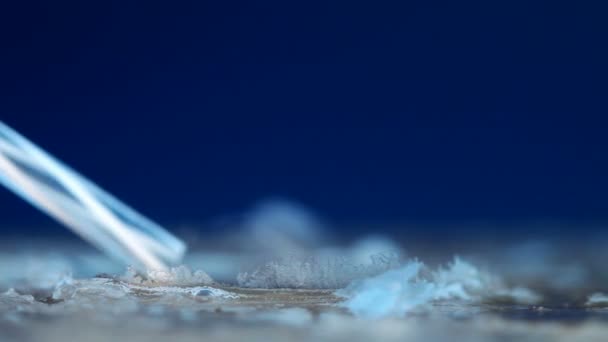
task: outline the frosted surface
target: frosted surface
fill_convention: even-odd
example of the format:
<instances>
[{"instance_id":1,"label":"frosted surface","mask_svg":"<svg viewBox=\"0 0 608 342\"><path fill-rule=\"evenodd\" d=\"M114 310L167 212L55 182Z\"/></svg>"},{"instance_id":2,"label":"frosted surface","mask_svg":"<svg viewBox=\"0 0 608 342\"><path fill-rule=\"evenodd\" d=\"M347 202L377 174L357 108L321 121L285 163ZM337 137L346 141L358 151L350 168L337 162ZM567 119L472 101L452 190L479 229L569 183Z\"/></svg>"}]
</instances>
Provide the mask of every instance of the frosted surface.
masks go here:
<instances>
[{"instance_id":1,"label":"frosted surface","mask_svg":"<svg viewBox=\"0 0 608 342\"><path fill-rule=\"evenodd\" d=\"M515 304L535 304L541 300L540 296L525 288L507 288L499 278L481 270L459 258L455 258L446 268L441 268L435 271L426 270L424 264L418 261L410 261L405 266L385 272L377 276L352 282L347 288L337 291L338 295L345 297L345 301L342 305L358 316L366 318L376 319L386 317L402 317L416 310L432 309L432 304L439 301L466 304L477 304L498 299L505 300Z\"/></svg>"},{"instance_id":2,"label":"frosted surface","mask_svg":"<svg viewBox=\"0 0 608 342\"><path fill-rule=\"evenodd\" d=\"M205 236L188 235L193 249L184 260L184 265L161 272L137 272L79 245L46 239L36 245L29 236L26 240L2 240L0 248L0 341L184 341L318 341L322 340L353 341L442 341L449 340L476 341L604 341L608 333L608 302L605 295L608 281L604 260L607 256L604 239L578 246L570 241L562 245L549 241L518 241L514 243L459 245L460 259L453 256L454 246L441 245L442 240L422 241L415 240L397 241L378 236L337 244L316 218L299 208L276 202L262 206L224 230L227 235ZM268 239L268 234L277 229L277 239Z\"/></svg>"}]
</instances>

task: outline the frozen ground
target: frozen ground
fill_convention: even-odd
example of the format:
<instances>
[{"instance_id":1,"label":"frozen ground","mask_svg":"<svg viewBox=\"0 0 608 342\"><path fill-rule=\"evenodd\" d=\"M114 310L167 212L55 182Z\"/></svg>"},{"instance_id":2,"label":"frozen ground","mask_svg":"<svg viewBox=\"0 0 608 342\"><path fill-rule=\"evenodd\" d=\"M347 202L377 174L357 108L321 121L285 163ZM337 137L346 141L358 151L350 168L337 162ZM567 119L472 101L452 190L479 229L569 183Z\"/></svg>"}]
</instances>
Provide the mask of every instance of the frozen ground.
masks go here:
<instances>
[{"instance_id":1,"label":"frozen ground","mask_svg":"<svg viewBox=\"0 0 608 342\"><path fill-rule=\"evenodd\" d=\"M341 305L344 301L331 290L266 289L248 289L211 285L176 286L172 285L153 286L129 283L118 278L101 277L77 280L65 279L51 291L37 290L30 293L9 290L0 295L0 340L5 341L114 341L123 339L130 341L258 341L280 340L309 341L327 340L362 341L378 340L397 341L442 341L450 339L473 341L606 341L608 311L601 308L543 308L535 306L497 303L475 303L449 300L437 301L426 306L415 308L403 315L371 319L354 315Z\"/></svg>"},{"instance_id":2,"label":"frozen ground","mask_svg":"<svg viewBox=\"0 0 608 342\"><path fill-rule=\"evenodd\" d=\"M409 340L440 341L457 339L471 341L605 341L608 331L608 283L603 261L605 240L581 241L533 240L494 241L466 238L425 240L421 238L399 241L376 236L349 241L332 238L318 221L300 209L282 204L258 208L226 232L202 239L195 235L182 234L192 248L181 266L166 272L136 272L112 261L83 244L35 237L4 239L0 251L0 341L148 341L267 341L278 340L311 341L325 340L368 341L372 340L405 341Z\"/></svg>"},{"instance_id":3,"label":"frozen ground","mask_svg":"<svg viewBox=\"0 0 608 342\"><path fill-rule=\"evenodd\" d=\"M357 268L344 259L328 266L314 265L322 257L290 258L254 266L252 270L269 269L254 278L259 288L245 287L251 283L240 284L235 273L232 281L215 281L203 271L193 272L186 267L176 268L173 272L141 274L123 268L92 251L73 250L65 255L38 250L25 252L0 254L2 268L0 302L0 341L114 341L122 339L130 341L267 341L278 340L311 341L325 340L366 341L374 340L401 341L413 340L442 341L453 338L470 341L604 341L608 331L608 302L605 295L589 291L589 296L544 298L551 293L514 286L500 277L477 268L467 261L453 259L441 267L426 266L418 261L406 259L397 262L392 256ZM238 253L218 252L217 256L208 252L192 253L186 263L194 264L207 256L217 260L228 255L227 267L239 268L229 263L249 259ZM328 282L326 276L313 277L316 271L323 270L347 273L337 277L341 282ZM342 288L304 288L346 283L348 277L352 281ZM281 283L292 288L277 288ZM308 269L302 266L312 264Z\"/></svg>"}]
</instances>

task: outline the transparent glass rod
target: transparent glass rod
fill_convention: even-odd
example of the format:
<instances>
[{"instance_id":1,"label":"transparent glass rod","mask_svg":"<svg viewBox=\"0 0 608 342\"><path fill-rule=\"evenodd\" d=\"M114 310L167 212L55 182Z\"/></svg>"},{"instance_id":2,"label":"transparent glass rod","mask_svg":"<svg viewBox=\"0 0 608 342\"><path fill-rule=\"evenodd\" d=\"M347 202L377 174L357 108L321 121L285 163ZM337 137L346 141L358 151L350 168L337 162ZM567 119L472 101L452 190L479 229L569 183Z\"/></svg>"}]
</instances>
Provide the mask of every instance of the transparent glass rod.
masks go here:
<instances>
[{"instance_id":1,"label":"transparent glass rod","mask_svg":"<svg viewBox=\"0 0 608 342\"><path fill-rule=\"evenodd\" d=\"M41 149L7 125L0 121L0 183L42 211L46 213L109 255L140 269L167 269L168 265L178 263L185 253L186 247L184 243L157 224L146 218Z\"/></svg>"}]
</instances>

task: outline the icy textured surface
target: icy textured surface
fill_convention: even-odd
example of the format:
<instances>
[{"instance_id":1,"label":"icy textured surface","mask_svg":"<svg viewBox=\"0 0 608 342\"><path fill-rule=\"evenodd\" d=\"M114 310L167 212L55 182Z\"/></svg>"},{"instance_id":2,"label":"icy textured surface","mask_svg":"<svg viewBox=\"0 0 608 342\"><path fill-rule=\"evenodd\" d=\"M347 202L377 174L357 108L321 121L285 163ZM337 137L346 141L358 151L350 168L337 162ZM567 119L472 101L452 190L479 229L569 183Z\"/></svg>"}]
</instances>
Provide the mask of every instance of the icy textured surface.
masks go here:
<instances>
[{"instance_id":1,"label":"icy textured surface","mask_svg":"<svg viewBox=\"0 0 608 342\"><path fill-rule=\"evenodd\" d=\"M168 285L177 286L210 285L213 281L210 276L205 272L201 270L192 271L186 266L182 265L177 267L174 267L166 271L164 270L148 270L145 275L139 273L133 268L129 267L125 275L121 279L129 283L150 286Z\"/></svg>"},{"instance_id":2,"label":"icy textured surface","mask_svg":"<svg viewBox=\"0 0 608 342\"><path fill-rule=\"evenodd\" d=\"M236 295L220 289L209 286L178 286L174 285L158 286L151 286L141 285L123 282L115 279L99 278L80 280L69 279L57 285L53 293L51 298L56 301L78 301L84 298L93 299L102 299L102 300L123 298L141 295L141 294L162 296L171 295L180 295L187 299L199 296L221 298L236 298Z\"/></svg>"},{"instance_id":3,"label":"icy textured surface","mask_svg":"<svg viewBox=\"0 0 608 342\"><path fill-rule=\"evenodd\" d=\"M45 277L20 278L18 270L10 270L10 279L0 276L3 283L13 288L0 293L0 341L38 341L63 342L67 340L106 341L214 341L271 340L310 341L328 340L347 341L405 341L409 340L442 341L453 339L468 341L570 341L574 340L603 341L608 333L606 304L599 303L590 309L544 307L511 304L534 298L530 293L507 286L499 277L460 259L455 259L444 267L429 267L417 261L396 265L397 260L389 258L378 263L384 265L380 274L357 281L342 292L345 297L337 297L332 290L276 289L253 289L225 286L211 282L208 276L181 266L163 274L152 273L141 275L131 270L123 274L73 278L59 258L38 259L40 272L48 264ZM319 278L313 277L314 268L302 271L301 259L291 266L286 258L283 264L294 277L298 270L318 285ZM339 274L349 268L333 267L334 277L353 278ZM104 263L92 263L94 269L104 270ZM11 268L18 268L19 259L11 259ZM67 266L74 265L76 258L67 258ZM565 319L578 325L557 323ZM366 322L360 317L374 318L374 322ZM510 304L503 299L512 296Z\"/></svg>"},{"instance_id":4,"label":"icy textured surface","mask_svg":"<svg viewBox=\"0 0 608 342\"><path fill-rule=\"evenodd\" d=\"M49 240L34 245L31 237L21 241L2 240L0 248L0 341L196 341L323 341L446 341L604 341L608 333L608 303L603 295L588 295L607 290L608 278L604 261L608 256L602 239L580 244L536 240L486 243L466 239L455 242L433 236L426 240L408 237L398 242L379 236L335 244L315 218L296 206L283 203L261 206L236 221L235 225L216 230L226 235L189 237L192 248L181 266L165 272L134 272L92 251ZM420 261L405 259L405 255L418 256ZM453 258L455 247L464 258ZM337 297L335 288L343 288Z\"/></svg>"},{"instance_id":5,"label":"icy textured surface","mask_svg":"<svg viewBox=\"0 0 608 342\"><path fill-rule=\"evenodd\" d=\"M345 287L354 280L362 279L382 273L399 265L399 257L394 254L368 256L369 262L362 264L356 264L348 257L319 257L299 258L295 257L273 261L266 264L249 273L245 272L240 274L237 279L239 286L258 288L297 288L320 289L335 289Z\"/></svg>"},{"instance_id":6,"label":"icy textured surface","mask_svg":"<svg viewBox=\"0 0 608 342\"><path fill-rule=\"evenodd\" d=\"M511 288L507 287L502 279L497 275L481 269L457 257L445 268L442 267L432 273L431 282L435 284L437 291L435 295L435 299L458 299L470 301L489 300L504 300L520 304L534 304L540 301L541 297L532 291L522 287L517 287Z\"/></svg>"},{"instance_id":7,"label":"icy textured surface","mask_svg":"<svg viewBox=\"0 0 608 342\"><path fill-rule=\"evenodd\" d=\"M598 292L599 293L594 293L588 297L586 304L588 306L592 306L607 307L608 305L608 295Z\"/></svg>"},{"instance_id":8,"label":"icy textured surface","mask_svg":"<svg viewBox=\"0 0 608 342\"><path fill-rule=\"evenodd\" d=\"M243 292L234 297L196 295L185 289L166 292L164 288L141 288L108 279L85 279L72 282L72 288L54 301L42 302L30 295L10 291L0 294L0 341L43 341L54 342L77 341L143 341L147 342L166 341L314 341L447 341L605 341L608 326L600 320L589 320L579 324L562 324L553 320L536 321L542 317L546 317L551 311L536 314L535 322L501 317L501 311L526 312L521 309L504 307L500 312L491 313L491 308L462 305L439 308L427 315L402 318L382 318L369 323L335 309L335 299L328 292L302 292L298 290Z\"/></svg>"},{"instance_id":9,"label":"icy textured surface","mask_svg":"<svg viewBox=\"0 0 608 342\"><path fill-rule=\"evenodd\" d=\"M411 261L401 268L388 271L372 278L356 281L343 290L339 290L337 294L346 298L344 306L356 315L361 317L375 319L392 316L397 317L402 317L416 309L427 309L434 301L451 300L478 303L485 299L507 299L513 303L534 304L541 299L531 291L522 288L510 289L505 286L500 279L486 272L482 272L471 264L456 257L447 268L441 268L425 276L425 266L420 261Z\"/></svg>"}]
</instances>

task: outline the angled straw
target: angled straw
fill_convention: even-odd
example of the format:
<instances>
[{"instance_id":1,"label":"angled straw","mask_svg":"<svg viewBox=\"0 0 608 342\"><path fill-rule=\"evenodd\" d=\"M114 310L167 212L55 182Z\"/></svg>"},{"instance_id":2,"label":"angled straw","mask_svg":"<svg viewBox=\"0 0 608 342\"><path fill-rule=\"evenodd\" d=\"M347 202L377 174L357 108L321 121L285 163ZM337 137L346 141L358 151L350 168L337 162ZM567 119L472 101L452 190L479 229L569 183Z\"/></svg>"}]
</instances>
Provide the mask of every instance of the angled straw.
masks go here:
<instances>
[{"instance_id":1,"label":"angled straw","mask_svg":"<svg viewBox=\"0 0 608 342\"><path fill-rule=\"evenodd\" d=\"M47 153L5 124L0 121L0 182L15 193L42 211L46 213L109 255L140 269L166 270L169 265L180 261L186 249L185 244L158 225L139 214L105 191Z\"/></svg>"}]
</instances>

